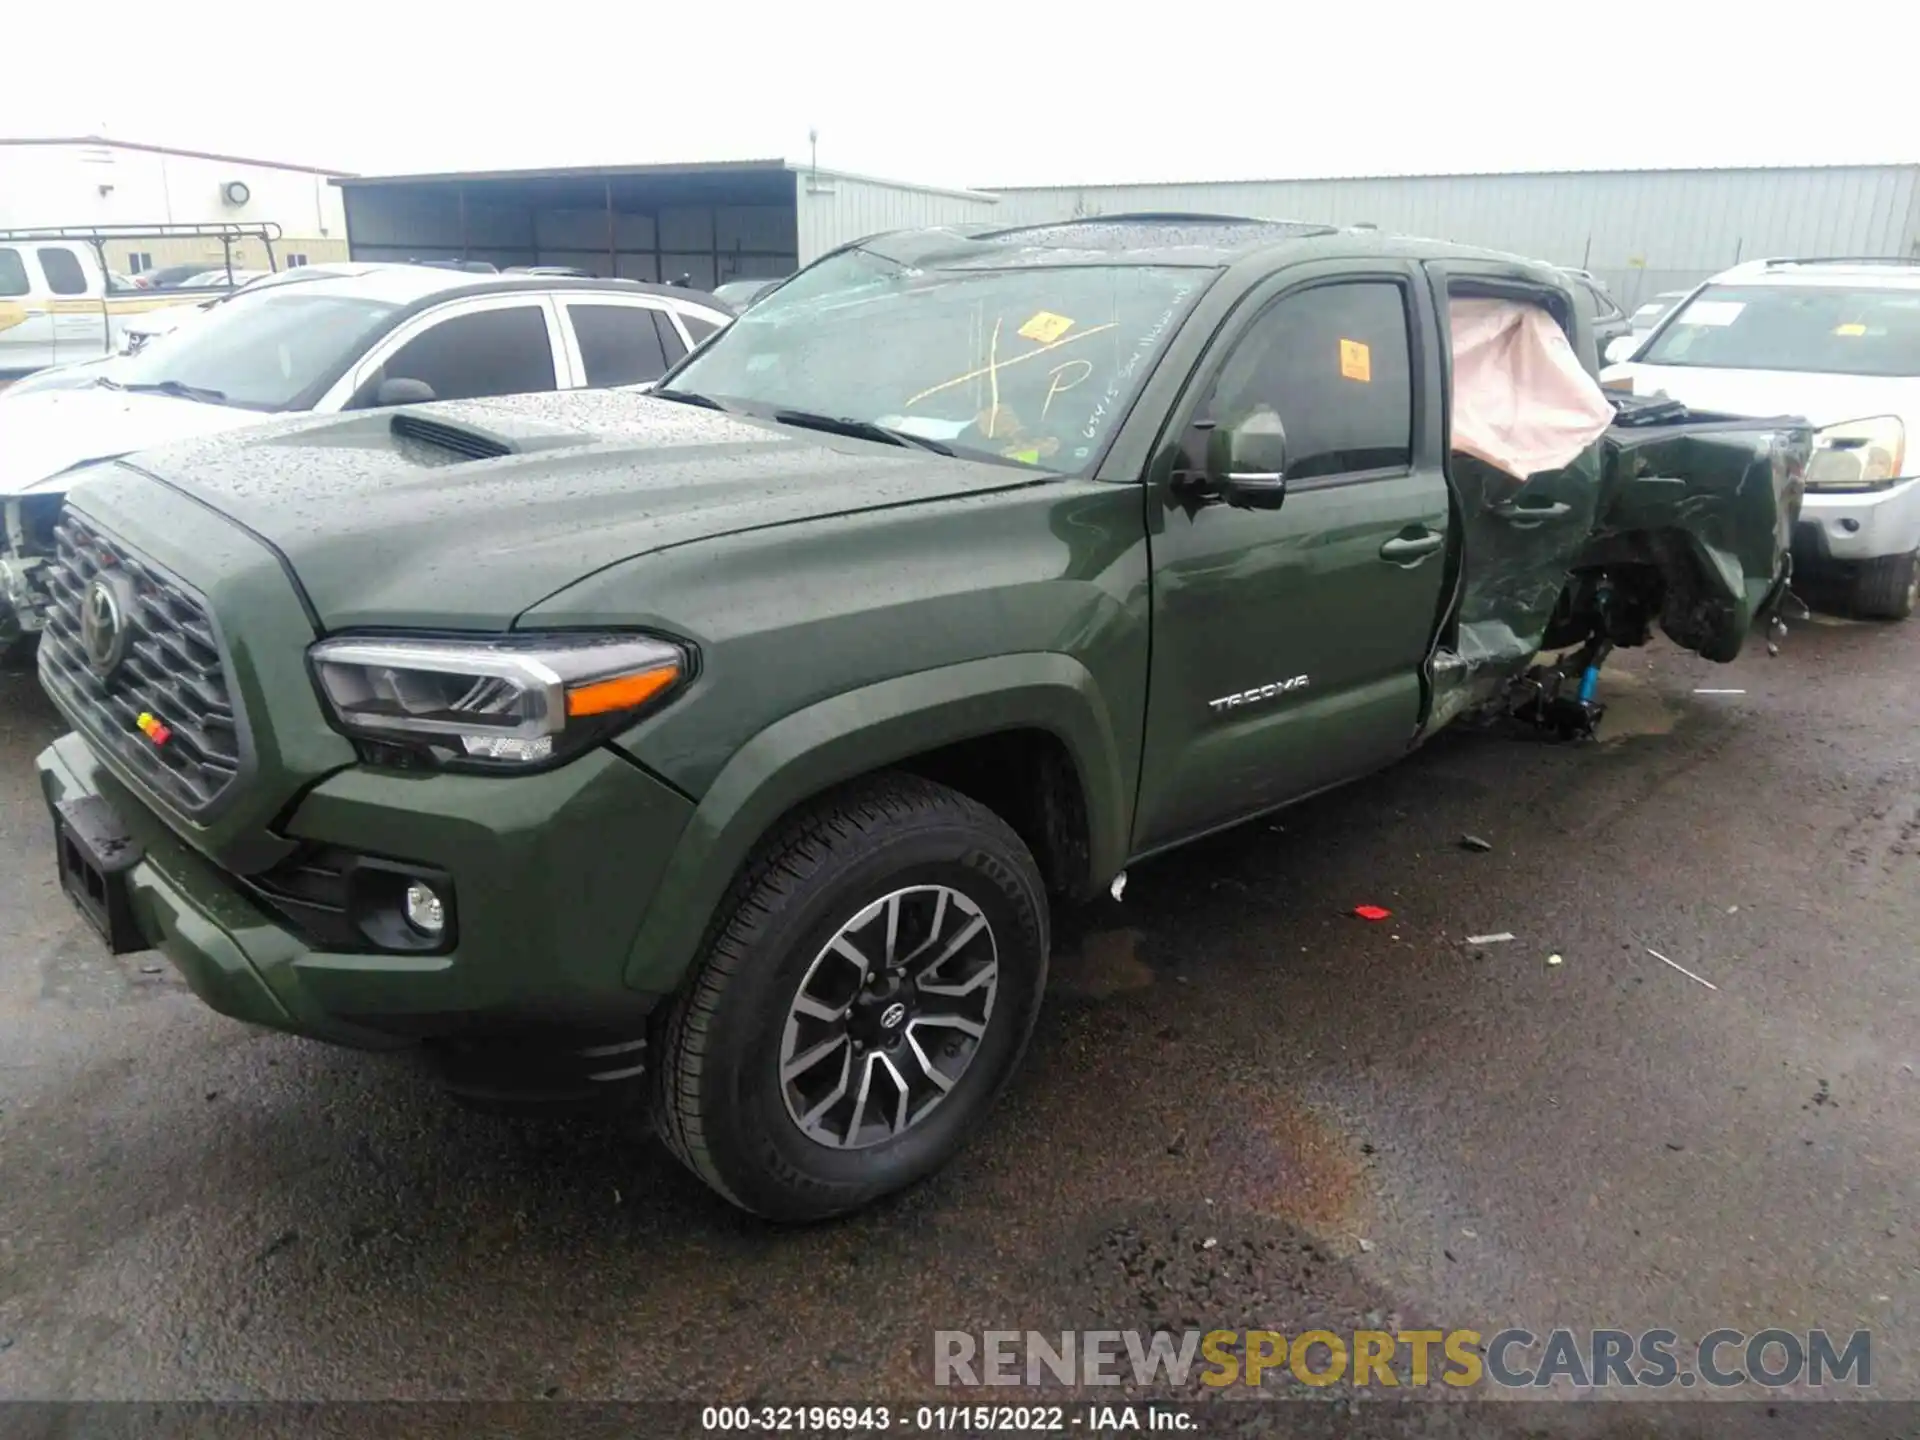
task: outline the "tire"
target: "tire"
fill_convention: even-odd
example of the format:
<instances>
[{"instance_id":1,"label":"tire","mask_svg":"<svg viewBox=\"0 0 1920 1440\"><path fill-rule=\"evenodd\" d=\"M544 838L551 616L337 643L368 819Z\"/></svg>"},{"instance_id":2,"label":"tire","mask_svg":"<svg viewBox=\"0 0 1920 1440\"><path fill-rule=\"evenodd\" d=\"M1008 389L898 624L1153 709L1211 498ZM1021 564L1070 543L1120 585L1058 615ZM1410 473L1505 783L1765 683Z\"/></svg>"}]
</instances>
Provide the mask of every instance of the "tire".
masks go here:
<instances>
[{"instance_id":1,"label":"tire","mask_svg":"<svg viewBox=\"0 0 1920 1440\"><path fill-rule=\"evenodd\" d=\"M1898 620L1908 618L1920 603L1920 561L1913 552L1902 555L1883 557L1863 563L1855 577L1853 589L1853 606L1858 613L1867 617Z\"/></svg>"},{"instance_id":2,"label":"tire","mask_svg":"<svg viewBox=\"0 0 1920 1440\"><path fill-rule=\"evenodd\" d=\"M988 1112L1025 1052L1045 986L1050 922L1041 874L1025 844L996 814L951 789L911 776L889 773L834 792L798 812L760 844L718 910L700 959L681 993L657 1015L653 1044L655 1127L675 1155L721 1196L748 1211L776 1221L804 1222L848 1212L924 1178L952 1158ZM854 988L839 1028L846 1050L832 1047L832 986ZM858 985L886 969L888 936L896 934L899 966L876 995ZM942 1009L981 1005L978 1037L966 1035ZM852 1081L863 1069L874 1076L861 1109L852 1109ZM790 1066L823 1046L831 1047L821 1065L791 1078ZM831 1097L836 1074L846 1093L815 1121L817 1092ZM855 964L838 945L849 940L871 964ZM953 958L914 970L957 944ZM943 1091L931 1072L947 1067Z\"/></svg>"}]
</instances>

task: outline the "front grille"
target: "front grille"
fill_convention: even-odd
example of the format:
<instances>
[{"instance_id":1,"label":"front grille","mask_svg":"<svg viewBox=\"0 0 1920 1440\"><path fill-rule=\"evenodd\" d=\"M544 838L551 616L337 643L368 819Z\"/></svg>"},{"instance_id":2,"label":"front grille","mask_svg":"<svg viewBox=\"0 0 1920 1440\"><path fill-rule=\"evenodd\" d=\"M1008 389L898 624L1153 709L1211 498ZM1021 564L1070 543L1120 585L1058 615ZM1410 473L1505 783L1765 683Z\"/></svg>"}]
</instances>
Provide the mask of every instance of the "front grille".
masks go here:
<instances>
[{"instance_id":1,"label":"front grille","mask_svg":"<svg viewBox=\"0 0 1920 1440\"><path fill-rule=\"evenodd\" d=\"M44 572L51 605L40 649L41 680L81 729L163 799L192 817L202 815L236 782L242 763L242 735L230 694L219 640L206 604L176 579L69 512L55 529L56 555ZM122 622L129 636L124 657L104 675L90 661L82 637L82 608L95 579L118 573L130 584L133 602ZM169 732L159 744L140 728L143 714Z\"/></svg>"}]
</instances>

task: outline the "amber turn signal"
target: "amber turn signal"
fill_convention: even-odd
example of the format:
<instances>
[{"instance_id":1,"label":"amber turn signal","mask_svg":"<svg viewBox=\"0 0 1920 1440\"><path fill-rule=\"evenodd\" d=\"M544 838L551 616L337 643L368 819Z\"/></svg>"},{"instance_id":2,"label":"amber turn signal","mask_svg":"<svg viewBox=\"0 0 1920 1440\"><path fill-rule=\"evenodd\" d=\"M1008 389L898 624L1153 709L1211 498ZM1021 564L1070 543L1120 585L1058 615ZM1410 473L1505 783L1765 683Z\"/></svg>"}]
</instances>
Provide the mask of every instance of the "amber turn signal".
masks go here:
<instances>
[{"instance_id":1,"label":"amber turn signal","mask_svg":"<svg viewBox=\"0 0 1920 1440\"><path fill-rule=\"evenodd\" d=\"M568 689L566 699L568 716L576 718L600 715L636 708L674 683L681 674L679 665L669 665L660 668L580 685Z\"/></svg>"}]
</instances>

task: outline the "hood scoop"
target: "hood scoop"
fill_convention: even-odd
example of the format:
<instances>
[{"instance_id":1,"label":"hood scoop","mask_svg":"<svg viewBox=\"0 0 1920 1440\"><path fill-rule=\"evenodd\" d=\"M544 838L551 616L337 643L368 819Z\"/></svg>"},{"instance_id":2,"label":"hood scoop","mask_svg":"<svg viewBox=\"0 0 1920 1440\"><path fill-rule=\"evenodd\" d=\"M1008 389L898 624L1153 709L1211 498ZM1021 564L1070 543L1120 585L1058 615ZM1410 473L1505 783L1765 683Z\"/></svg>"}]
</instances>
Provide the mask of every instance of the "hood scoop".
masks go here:
<instances>
[{"instance_id":1,"label":"hood scoop","mask_svg":"<svg viewBox=\"0 0 1920 1440\"><path fill-rule=\"evenodd\" d=\"M497 459L518 453L520 448L514 442L494 433L474 427L454 424L413 413L402 413L394 416L390 425L392 436L402 444L446 452L463 460Z\"/></svg>"}]
</instances>

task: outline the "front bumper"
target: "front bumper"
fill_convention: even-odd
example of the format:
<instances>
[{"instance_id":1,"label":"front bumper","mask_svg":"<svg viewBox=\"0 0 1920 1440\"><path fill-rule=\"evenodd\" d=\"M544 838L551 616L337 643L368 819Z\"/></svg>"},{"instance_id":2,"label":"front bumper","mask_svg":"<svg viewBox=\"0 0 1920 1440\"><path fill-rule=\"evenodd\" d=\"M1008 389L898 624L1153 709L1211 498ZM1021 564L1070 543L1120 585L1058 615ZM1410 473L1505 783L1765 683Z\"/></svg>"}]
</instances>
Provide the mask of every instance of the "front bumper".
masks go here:
<instances>
[{"instance_id":1,"label":"front bumper","mask_svg":"<svg viewBox=\"0 0 1920 1440\"><path fill-rule=\"evenodd\" d=\"M1797 566L1809 568L1852 563L1911 553L1920 548L1920 478L1905 481L1881 492L1837 493L1807 490L1794 534L1794 552Z\"/></svg>"},{"instance_id":2,"label":"front bumper","mask_svg":"<svg viewBox=\"0 0 1920 1440\"><path fill-rule=\"evenodd\" d=\"M422 1039L543 1033L630 1035L658 998L629 989L623 978L633 939L692 808L684 798L612 751L597 751L555 771L522 777L401 774L356 767L332 775L300 798L281 829L297 845L331 846L437 868L454 878L459 942L448 953L384 953L373 947L326 949L175 833L104 769L81 736L68 734L43 751L36 762L48 804L102 796L145 850L127 876L141 937L169 957L204 1003L234 1018L338 1044L382 1049Z\"/></svg>"}]
</instances>

